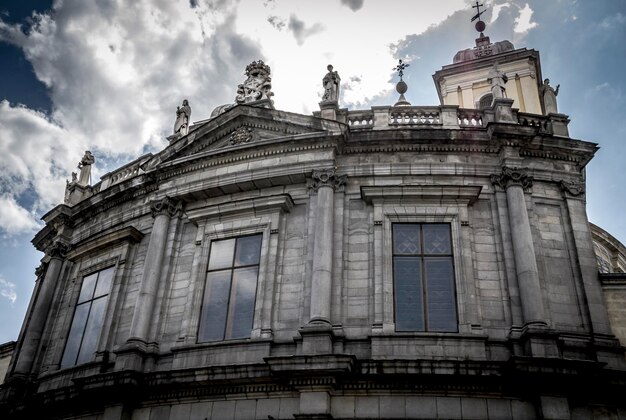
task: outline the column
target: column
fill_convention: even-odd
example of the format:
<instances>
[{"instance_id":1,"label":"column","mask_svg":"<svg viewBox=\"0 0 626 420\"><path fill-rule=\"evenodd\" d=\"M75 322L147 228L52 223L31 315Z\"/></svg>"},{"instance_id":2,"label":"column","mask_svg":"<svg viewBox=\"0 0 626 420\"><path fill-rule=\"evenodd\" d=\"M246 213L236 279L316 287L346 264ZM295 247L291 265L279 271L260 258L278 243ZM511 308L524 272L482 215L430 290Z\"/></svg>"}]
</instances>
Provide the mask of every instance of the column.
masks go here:
<instances>
[{"instance_id":1,"label":"column","mask_svg":"<svg viewBox=\"0 0 626 420\"><path fill-rule=\"evenodd\" d=\"M55 287L59 277L63 263L67 246L60 242L56 242L46 250L49 260L48 266L43 280L39 280L38 293L35 303L31 311L30 316L14 371L18 375L27 375L31 372L32 366L38 350L40 346L40 342L47 319L54 294Z\"/></svg>"},{"instance_id":2,"label":"column","mask_svg":"<svg viewBox=\"0 0 626 420\"><path fill-rule=\"evenodd\" d=\"M336 176L334 168L327 170L313 170L313 182L311 186L312 190L317 192L317 207L314 236L313 262L312 271L310 323L325 323L330 325L331 307L333 247L334 209L334 190L345 183L346 176Z\"/></svg>"},{"instance_id":3,"label":"column","mask_svg":"<svg viewBox=\"0 0 626 420\"><path fill-rule=\"evenodd\" d=\"M491 176L492 183L506 190L507 204L516 271L524 322L527 325L533 323L545 324L545 318L537 265L531 229L523 190L532 187L533 180L524 169L503 167L501 174Z\"/></svg>"},{"instance_id":4,"label":"column","mask_svg":"<svg viewBox=\"0 0 626 420\"><path fill-rule=\"evenodd\" d=\"M152 201L150 206L154 222L144 263L144 268L138 297L131 326L129 340L139 340L145 343L149 340L150 327L158 291L165 250L170 219L180 213L182 208L181 203L166 197L161 200Z\"/></svg>"}]
</instances>

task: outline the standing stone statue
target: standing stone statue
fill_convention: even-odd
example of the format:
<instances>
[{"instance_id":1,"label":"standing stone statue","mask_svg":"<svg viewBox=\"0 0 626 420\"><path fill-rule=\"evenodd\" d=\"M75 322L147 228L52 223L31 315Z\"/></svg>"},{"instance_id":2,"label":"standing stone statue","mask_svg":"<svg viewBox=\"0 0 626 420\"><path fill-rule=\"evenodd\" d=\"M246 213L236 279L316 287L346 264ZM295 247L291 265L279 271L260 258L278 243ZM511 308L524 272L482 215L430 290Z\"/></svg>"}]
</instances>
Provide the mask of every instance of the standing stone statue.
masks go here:
<instances>
[{"instance_id":1,"label":"standing stone statue","mask_svg":"<svg viewBox=\"0 0 626 420\"><path fill-rule=\"evenodd\" d=\"M191 111L188 100L184 99L181 107L177 107L176 114L176 118L174 128L174 134L184 135L188 134L189 126Z\"/></svg>"},{"instance_id":2,"label":"standing stone statue","mask_svg":"<svg viewBox=\"0 0 626 420\"><path fill-rule=\"evenodd\" d=\"M339 90L340 78L337 71L333 71L333 66L329 64L327 67L328 73L324 76L323 81L324 93L322 99L323 102L338 102L339 98Z\"/></svg>"},{"instance_id":3,"label":"standing stone statue","mask_svg":"<svg viewBox=\"0 0 626 420\"><path fill-rule=\"evenodd\" d=\"M81 160L78 164L78 169L80 169L79 180L78 178L77 184L83 186L88 186L90 181L91 169L91 165L95 164L95 159L90 151L85 151L85 153ZM72 182L74 182L74 174L72 177Z\"/></svg>"},{"instance_id":4,"label":"standing stone statue","mask_svg":"<svg viewBox=\"0 0 626 420\"><path fill-rule=\"evenodd\" d=\"M493 67L487 75L488 81L491 85L491 89L492 95L494 99L499 98L506 98L506 88L505 86L508 80L508 78L505 73L499 70L496 62Z\"/></svg>"},{"instance_id":5,"label":"standing stone statue","mask_svg":"<svg viewBox=\"0 0 626 420\"><path fill-rule=\"evenodd\" d=\"M237 104L244 104L264 100L269 100L274 95L271 91L271 78L270 74L271 70L269 66L265 64L262 60L251 62L246 68L245 73L247 77L243 84L238 85L237 94L235 100Z\"/></svg>"},{"instance_id":6,"label":"standing stone statue","mask_svg":"<svg viewBox=\"0 0 626 420\"><path fill-rule=\"evenodd\" d=\"M556 97L559 91L560 85L557 85L556 90L549 85L550 80L546 78L540 88L540 92L544 107L544 111L545 115L552 113L558 113Z\"/></svg>"}]
</instances>

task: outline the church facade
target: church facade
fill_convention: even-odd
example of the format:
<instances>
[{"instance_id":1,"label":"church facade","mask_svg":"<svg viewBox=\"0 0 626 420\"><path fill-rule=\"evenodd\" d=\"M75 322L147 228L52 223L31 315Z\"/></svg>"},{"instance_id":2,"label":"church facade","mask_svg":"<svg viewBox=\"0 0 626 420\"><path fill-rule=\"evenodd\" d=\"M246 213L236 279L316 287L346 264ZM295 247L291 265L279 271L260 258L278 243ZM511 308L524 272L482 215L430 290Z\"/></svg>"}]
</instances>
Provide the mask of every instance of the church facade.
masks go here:
<instances>
[{"instance_id":1,"label":"church facade","mask_svg":"<svg viewBox=\"0 0 626 420\"><path fill-rule=\"evenodd\" d=\"M270 70L261 60L250 64L234 105L218 107L210 119L191 124L189 102L178 108L175 132L162 152L145 155L89 184L90 152L83 157L81 173L68 183L65 202L44 215L45 226L32 241L44 254L35 290L2 390L0 408L3 418L107 419L296 419L433 418L626 418L626 367L623 350L607 312L594 249L593 231L586 216L584 172L598 145L569 137L567 116L556 111L557 90L542 81L538 52L495 42L481 35L473 49L463 51L433 76L442 105L413 107L404 98L395 105L356 111L338 108L340 75L329 65L320 110L310 117L273 109Z\"/></svg>"}]
</instances>

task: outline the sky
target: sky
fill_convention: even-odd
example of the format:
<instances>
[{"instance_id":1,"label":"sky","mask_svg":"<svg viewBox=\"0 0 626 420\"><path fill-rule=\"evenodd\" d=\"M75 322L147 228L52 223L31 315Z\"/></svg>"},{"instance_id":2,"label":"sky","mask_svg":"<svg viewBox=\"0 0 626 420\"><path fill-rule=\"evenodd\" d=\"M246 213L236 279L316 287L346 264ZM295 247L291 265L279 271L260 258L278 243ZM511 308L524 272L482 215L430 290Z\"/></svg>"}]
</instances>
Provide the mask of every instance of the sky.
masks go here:
<instances>
[{"instance_id":1,"label":"sky","mask_svg":"<svg viewBox=\"0 0 626 420\"><path fill-rule=\"evenodd\" d=\"M321 81L330 63L342 78L340 106L358 110L396 102L394 67L400 57L410 63L403 76L408 85L407 100L415 105L437 105L438 100L431 74L450 62L457 51L472 47L477 34L469 20L474 12L469 0L139 0L130 2L121 0L0 0L0 239L0 343L16 339L35 283L34 271L43 255L29 242L42 225L41 216L63 200L65 180L70 178L85 150L91 150L96 159L91 178L97 181L102 175L143 154L162 150L167 144L165 137L172 132L176 107L187 97L192 108L192 122L208 118L215 107L235 101L236 86L244 80L245 65L262 58L271 68L275 108L309 115L317 109L323 92ZM508 39L518 48L532 48L540 51L543 76L562 86L558 97L559 111L571 116L570 136L599 143L601 149L587 167L588 218L626 243L626 197L622 174L626 145L626 77L626 2L611 0L484 0L486 33L493 42Z\"/></svg>"}]
</instances>

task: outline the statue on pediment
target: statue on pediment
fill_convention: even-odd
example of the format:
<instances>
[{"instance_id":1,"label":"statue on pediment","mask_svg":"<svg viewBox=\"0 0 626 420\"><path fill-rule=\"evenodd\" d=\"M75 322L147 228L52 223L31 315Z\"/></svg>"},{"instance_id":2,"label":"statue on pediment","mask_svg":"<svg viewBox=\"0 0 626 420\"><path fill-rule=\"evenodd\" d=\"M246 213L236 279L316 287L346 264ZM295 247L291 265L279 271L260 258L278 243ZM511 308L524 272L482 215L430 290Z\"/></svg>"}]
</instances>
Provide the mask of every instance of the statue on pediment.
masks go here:
<instances>
[{"instance_id":1,"label":"statue on pediment","mask_svg":"<svg viewBox=\"0 0 626 420\"><path fill-rule=\"evenodd\" d=\"M80 172L78 179L77 184L83 186L88 186L90 182L91 171L91 167L95 162L95 158L90 151L85 151L85 153L81 160L78 164L78 168ZM72 176L72 182L76 182L74 180L74 176Z\"/></svg>"},{"instance_id":2,"label":"statue on pediment","mask_svg":"<svg viewBox=\"0 0 626 420\"><path fill-rule=\"evenodd\" d=\"M498 69L497 63L495 63L493 67L490 71L487 76L487 81L490 82L492 95L494 99L501 98L506 98L506 85L508 78L505 73Z\"/></svg>"},{"instance_id":3,"label":"statue on pediment","mask_svg":"<svg viewBox=\"0 0 626 420\"><path fill-rule=\"evenodd\" d=\"M337 71L333 71L333 66L329 64L327 67L328 73L324 76L323 81L324 93L322 99L323 102L338 102L339 98L339 92L340 78Z\"/></svg>"},{"instance_id":4,"label":"statue on pediment","mask_svg":"<svg viewBox=\"0 0 626 420\"><path fill-rule=\"evenodd\" d=\"M176 114L176 118L174 128L174 134L184 135L188 134L189 128L190 119L191 111L188 100L184 99L182 105L182 106L177 107Z\"/></svg>"},{"instance_id":5,"label":"statue on pediment","mask_svg":"<svg viewBox=\"0 0 626 420\"><path fill-rule=\"evenodd\" d=\"M540 95L543 102L545 115L552 113L558 113L556 97L559 92L560 85L557 85L555 90L550 84L550 80L546 78L540 88Z\"/></svg>"},{"instance_id":6,"label":"statue on pediment","mask_svg":"<svg viewBox=\"0 0 626 420\"><path fill-rule=\"evenodd\" d=\"M235 100L237 104L244 104L264 100L269 100L274 95L271 91L271 78L270 74L271 70L269 66L265 64L262 60L251 62L246 68L246 73L247 78L243 83L238 86L237 93Z\"/></svg>"}]
</instances>

